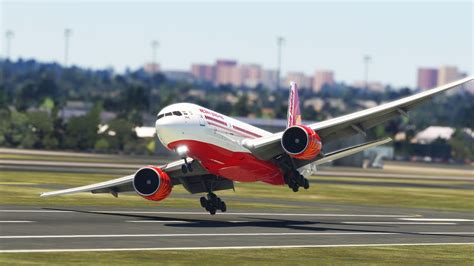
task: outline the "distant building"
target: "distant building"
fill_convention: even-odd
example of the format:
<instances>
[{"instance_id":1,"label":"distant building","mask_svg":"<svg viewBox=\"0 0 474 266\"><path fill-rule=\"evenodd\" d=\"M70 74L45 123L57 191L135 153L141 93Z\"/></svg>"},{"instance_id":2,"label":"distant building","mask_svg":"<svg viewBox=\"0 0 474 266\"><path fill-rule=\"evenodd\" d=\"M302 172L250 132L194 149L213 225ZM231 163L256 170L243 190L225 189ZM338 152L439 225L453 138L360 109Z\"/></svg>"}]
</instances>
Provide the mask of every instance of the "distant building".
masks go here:
<instances>
[{"instance_id":1,"label":"distant building","mask_svg":"<svg viewBox=\"0 0 474 266\"><path fill-rule=\"evenodd\" d=\"M158 64L152 63L149 63L145 64L143 68L145 72L150 74L157 73L161 71L160 65Z\"/></svg>"},{"instance_id":2,"label":"distant building","mask_svg":"<svg viewBox=\"0 0 474 266\"><path fill-rule=\"evenodd\" d=\"M438 78L437 85L440 86L456 80L459 79L460 75L460 74L458 71L457 67L453 66L441 66L438 71Z\"/></svg>"},{"instance_id":3,"label":"distant building","mask_svg":"<svg viewBox=\"0 0 474 266\"><path fill-rule=\"evenodd\" d=\"M237 62L234 60L218 60L216 61L215 70L215 84L218 85L226 85L240 86L241 84L241 77L240 70L237 65Z\"/></svg>"},{"instance_id":4,"label":"distant building","mask_svg":"<svg viewBox=\"0 0 474 266\"><path fill-rule=\"evenodd\" d=\"M332 85L335 83L334 80L334 75L333 71L326 70L322 70L320 71L316 71L314 75L313 82L313 86L312 86L314 91L319 92L325 84L326 85Z\"/></svg>"},{"instance_id":5,"label":"distant building","mask_svg":"<svg viewBox=\"0 0 474 266\"><path fill-rule=\"evenodd\" d=\"M197 81L212 82L214 82L215 76L215 67L211 65L203 64L193 64L191 67L191 72L194 77Z\"/></svg>"},{"instance_id":6,"label":"distant building","mask_svg":"<svg viewBox=\"0 0 474 266\"><path fill-rule=\"evenodd\" d=\"M277 77L277 71L275 70L263 70L262 73L261 84L265 87L272 90L276 89Z\"/></svg>"},{"instance_id":7,"label":"distant building","mask_svg":"<svg viewBox=\"0 0 474 266\"><path fill-rule=\"evenodd\" d=\"M286 74L285 83L283 87L284 88L289 87L290 82L293 81L297 83L299 88L303 88L308 89L312 88L311 79L301 72L290 72Z\"/></svg>"},{"instance_id":8,"label":"distant building","mask_svg":"<svg viewBox=\"0 0 474 266\"><path fill-rule=\"evenodd\" d=\"M253 88L261 84L262 76L262 69L260 65L256 64L245 64L240 66L241 79L242 85Z\"/></svg>"},{"instance_id":9,"label":"distant building","mask_svg":"<svg viewBox=\"0 0 474 266\"><path fill-rule=\"evenodd\" d=\"M195 79L193 75L190 72L186 71L165 71L163 72L162 72L168 80L175 81L182 81L191 83L195 81Z\"/></svg>"},{"instance_id":10,"label":"distant building","mask_svg":"<svg viewBox=\"0 0 474 266\"><path fill-rule=\"evenodd\" d=\"M418 68L417 79L417 88L423 90L430 89L436 87L438 83L438 70L433 68Z\"/></svg>"}]
</instances>

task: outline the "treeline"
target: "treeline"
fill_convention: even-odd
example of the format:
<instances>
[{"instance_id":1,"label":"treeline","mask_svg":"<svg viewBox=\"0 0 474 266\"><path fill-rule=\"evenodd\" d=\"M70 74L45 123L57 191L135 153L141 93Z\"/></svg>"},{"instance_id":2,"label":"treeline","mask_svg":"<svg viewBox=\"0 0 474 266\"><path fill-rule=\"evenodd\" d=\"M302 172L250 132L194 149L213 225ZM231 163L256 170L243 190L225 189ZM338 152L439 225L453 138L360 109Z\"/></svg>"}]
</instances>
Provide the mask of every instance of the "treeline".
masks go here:
<instances>
[{"instance_id":1,"label":"treeline","mask_svg":"<svg viewBox=\"0 0 474 266\"><path fill-rule=\"evenodd\" d=\"M252 89L243 87L239 88L228 86L214 86L207 84L194 84L168 80L160 73L152 75L141 70L129 71L119 75L110 70L91 70L74 67L64 68L57 64L40 63L33 60L11 62L0 59L0 146L32 148L138 152L153 149L151 141L138 138L133 130L135 126L152 125L156 113L166 105L178 102L192 102L231 116L247 116L271 118L286 118L288 90L270 91L262 87ZM474 128L474 96L466 93L454 93L435 97L431 103L421 106L410 114L411 120L399 118L376 128L373 133L377 135L394 134L399 131L416 132L430 125L440 125L458 128ZM320 93L301 89L300 96L302 102L313 99L321 99L325 104L321 110L317 110L311 105L301 105L304 120L319 121L364 108L363 102L371 101L378 104L406 96L414 93L408 88L397 90L388 87L382 92L374 92L339 84L332 86L325 86ZM90 103L94 106L86 114L66 120L62 119L60 112L71 101ZM114 118L107 122L107 128L99 128L101 121L100 114L105 111L114 114ZM472 141L463 146L472 147Z\"/></svg>"}]
</instances>

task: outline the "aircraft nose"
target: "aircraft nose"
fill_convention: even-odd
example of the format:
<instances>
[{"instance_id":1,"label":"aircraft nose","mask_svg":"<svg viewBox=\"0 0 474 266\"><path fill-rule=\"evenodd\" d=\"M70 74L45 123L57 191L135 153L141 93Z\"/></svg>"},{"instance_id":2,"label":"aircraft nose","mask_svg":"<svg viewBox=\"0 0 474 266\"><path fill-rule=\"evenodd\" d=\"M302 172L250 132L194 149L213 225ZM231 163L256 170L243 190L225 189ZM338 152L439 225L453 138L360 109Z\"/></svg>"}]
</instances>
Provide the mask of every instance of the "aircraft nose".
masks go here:
<instances>
[{"instance_id":1,"label":"aircraft nose","mask_svg":"<svg viewBox=\"0 0 474 266\"><path fill-rule=\"evenodd\" d=\"M157 134L157 135L162 143L166 145L171 137L173 136L175 127L175 124L173 120L167 117L163 117L155 122L155 126Z\"/></svg>"}]
</instances>

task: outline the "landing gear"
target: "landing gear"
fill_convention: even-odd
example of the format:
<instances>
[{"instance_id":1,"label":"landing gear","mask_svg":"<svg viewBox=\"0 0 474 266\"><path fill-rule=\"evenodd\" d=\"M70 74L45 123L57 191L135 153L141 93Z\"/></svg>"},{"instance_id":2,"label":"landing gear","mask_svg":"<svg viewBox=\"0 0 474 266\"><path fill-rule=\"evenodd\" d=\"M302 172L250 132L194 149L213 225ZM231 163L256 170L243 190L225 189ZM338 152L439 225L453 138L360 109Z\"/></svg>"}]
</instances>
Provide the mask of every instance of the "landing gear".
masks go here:
<instances>
[{"instance_id":1,"label":"landing gear","mask_svg":"<svg viewBox=\"0 0 474 266\"><path fill-rule=\"evenodd\" d=\"M184 159L183 157L184 163L181 167L181 172L182 170L183 174L186 174L188 172L192 172L193 170L191 163L187 162L187 158L185 157Z\"/></svg>"},{"instance_id":2,"label":"landing gear","mask_svg":"<svg viewBox=\"0 0 474 266\"><path fill-rule=\"evenodd\" d=\"M217 210L219 210L222 212L226 212L227 208L225 202L215 195L215 194L211 192L207 194L207 198L205 197L201 197L200 199L200 203L202 207L206 209L211 215L215 215Z\"/></svg>"},{"instance_id":3,"label":"landing gear","mask_svg":"<svg viewBox=\"0 0 474 266\"><path fill-rule=\"evenodd\" d=\"M293 190L293 192L298 192L300 187L304 187L302 188L307 189L309 188L309 181L296 170L295 170L293 171L292 171L286 175L285 176L285 182L288 186L289 188Z\"/></svg>"}]
</instances>

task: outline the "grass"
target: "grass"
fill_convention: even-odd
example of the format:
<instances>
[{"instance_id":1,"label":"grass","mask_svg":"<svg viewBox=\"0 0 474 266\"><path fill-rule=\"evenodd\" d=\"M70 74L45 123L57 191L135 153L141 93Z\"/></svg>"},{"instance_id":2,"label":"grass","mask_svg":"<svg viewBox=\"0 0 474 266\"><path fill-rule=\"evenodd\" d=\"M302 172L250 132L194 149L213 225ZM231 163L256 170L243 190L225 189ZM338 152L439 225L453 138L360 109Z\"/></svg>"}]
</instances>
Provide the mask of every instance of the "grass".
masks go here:
<instances>
[{"instance_id":1,"label":"grass","mask_svg":"<svg viewBox=\"0 0 474 266\"><path fill-rule=\"evenodd\" d=\"M137 251L107 252L92 252L38 253L24 253L0 254L0 265L53 265L76 264L87 265L91 264L108 265L209 265L224 263L230 265L304 265L312 264L325 265L338 265L342 264L351 265L447 265L474 265L474 245L436 245L434 246L400 246L366 247L312 248L224 250L196 250L174 251Z\"/></svg>"},{"instance_id":2,"label":"grass","mask_svg":"<svg viewBox=\"0 0 474 266\"><path fill-rule=\"evenodd\" d=\"M157 207L190 208L201 208L198 200L199 196L190 197L182 186L176 186L173 191L170 197L163 201L157 202L145 200L133 193L120 194L118 198L114 198L111 194L102 194L80 193L71 195L54 197L40 198L40 193L54 189L35 187L41 185L60 187L71 187L100 182L118 177L118 176L99 174L88 174L45 172L34 172L2 171L0 174L0 205L39 205L44 207L65 206L105 206L128 207ZM253 202L245 202L236 200L232 202L232 208L295 208L295 206L282 204L263 203Z\"/></svg>"},{"instance_id":3,"label":"grass","mask_svg":"<svg viewBox=\"0 0 474 266\"><path fill-rule=\"evenodd\" d=\"M16 160L49 161L74 162L80 162L103 163L114 163L137 164L139 163L144 164L152 163L157 164L157 162L164 162L169 161L169 158L159 157L138 157L118 156L114 156L110 155L106 156L76 157L72 156L48 155L24 154L10 154L0 153L0 159Z\"/></svg>"},{"instance_id":4,"label":"grass","mask_svg":"<svg viewBox=\"0 0 474 266\"><path fill-rule=\"evenodd\" d=\"M447 210L466 211L470 212L474 211L474 190L464 189L429 188L374 186L359 184L353 185L331 184L320 184L314 183L309 190L302 190L297 193L293 193L285 186L273 186L260 183L237 183L236 188L236 193L231 190L219 192L221 198L232 197L232 201L228 201L228 206L234 208L300 208L297 202L315 202L368 205ZM98 194L82 193L71 195L47 198L38 198L41 192L53 190L34 186L43 185L61 188L77 186L99 182L118 177L104 174L92 174L2 171L0 175L0 204L5 205L75 206L112 206L135 207L176 207L199 208L198 196L190 197L182 186L176 186L170 198L160 202L147 201L133 194L120 194L118 199L108 194ZM461 185L467 182L427 181L403 180L367 178L364 182L392 182L413 183L454 184ZM363 181L359 178L341 177L315 177L327 180ZM260 202L242 201L238 198L253 199L265 199L269 202ZM271 201L275 199L286 201L283 205Z\"/></svg>"}]
</instances>

